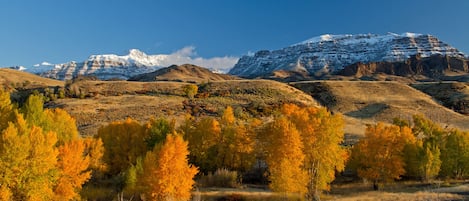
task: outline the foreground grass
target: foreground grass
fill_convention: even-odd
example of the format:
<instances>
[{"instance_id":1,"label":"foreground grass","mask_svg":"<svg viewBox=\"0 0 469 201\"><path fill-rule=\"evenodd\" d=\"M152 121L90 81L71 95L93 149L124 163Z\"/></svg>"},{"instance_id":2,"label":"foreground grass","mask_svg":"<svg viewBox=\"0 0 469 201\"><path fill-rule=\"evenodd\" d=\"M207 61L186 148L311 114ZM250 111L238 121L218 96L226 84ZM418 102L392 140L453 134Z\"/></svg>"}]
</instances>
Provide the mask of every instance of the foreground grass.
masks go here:
<instances>
[{"instance_id":1,"label":"foreground grass","mask_svg":"<svg viewBox=\"0 0 469 201\"><path fill-rule=\"evenodd\" d=\"M389 185L378 191L373 191L369 184L361 183L345 184L334 186L333 191L322 196L322 200L355 201L423 201L431 200L448 201L467 200L469 197L465 196L469 191L469 184L464 184L460 183L451 185L444 187L440 187L440 185L426 184L422 184L418 182L410 182L408 183L403 182ZM263 200L284 201L290 201L303 200L298 194L284 194L272 192L266 188L245 188L241 189L229 188L202 188L193 192L193 200L198 201L207 201L230 200L236 201L240 200L245 201L259 201Z\"/></svg>"}]
</instances>

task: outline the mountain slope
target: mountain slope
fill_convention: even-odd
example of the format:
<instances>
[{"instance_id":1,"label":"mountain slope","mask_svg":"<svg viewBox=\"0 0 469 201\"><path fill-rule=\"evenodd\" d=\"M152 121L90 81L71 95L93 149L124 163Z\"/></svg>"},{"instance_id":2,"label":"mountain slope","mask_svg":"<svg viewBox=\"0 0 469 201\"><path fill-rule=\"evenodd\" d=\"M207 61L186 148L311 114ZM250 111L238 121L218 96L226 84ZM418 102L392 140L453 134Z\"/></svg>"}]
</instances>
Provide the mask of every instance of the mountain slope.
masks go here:
<instances>
[{"instance_id":1,"label":"mountain slope","mask_svg":"<svg viewBox=\"0 0 469 201\"><path fill-rule=\"evenodd\" d=\"M199 92L194 99L189 99L184 95L183 87L189 83L177 82L141 82L119 81L94 81L85 80L71 83L66 90L82 93L84 99L74 98L58 99L46 104L50 107L59 107L64 109L77 119L77 124L81 134L86 135L95 135L99 127L118 120L124 120L128 117L144 122L153 117L159 117L163 116L169 119L175 119L177 123L182 123L188 113L196 116L216 114L224 110L227 106L232 106L236 113L243 112L249 115L260 116L265 116L284 103L294 103L309 106L315 106L319 105L312 97L299 90L284 83L267 80L239 80L215 81L199 85Z\"/></svg>"},{"instance_id":2,"label":"mountain slope","mask_svg":"<svg viewBox=\"0 0 469 201\"><path fill-rule=\"evenodd\" d=\"M188 64L184 64L182 65L174 65L154 71L155 72L146 73L129 78L129 81L143 81L147 82L156 81L174 81L197 82L218 81L240 79L230 75L214 73L208 69L194 65Z\"/></svg>"},{"instance_id":3,"label":"mountain slope","mask_svg":"<svg viewBox=\"0 0 469 201\"><path fill-rule=\"evenodd\" d=\"M332 111L344 114L346 121L346 133L360 135L362 135L367 124L372 124L381 121L391 123L393 118L397 117L410 120L414 114L421 114L432 120L441 124L445 127L454 127L469 131L469 116L462 115L442 106L431 97L407 85L396 82L387 82L349 81L310 81L308 82L302 82L292 83L293 86L304 91L312 96L323 105Z\"/></svg>"},{"instance_id":4,"label":"mountain slope","mask_svg":"<svg viewBox=\"0 0 469 201\"><path fill-rule=\"evenodd\" d=\"M342 69L346 66L359 62L363 63L385 61L389 62L404 61L412 55L418 54L422 57L428 57L435 54L447 55L453 57L463 58L467 56L455 48L437 39L436 37L429 35L406 33L399 35L390 33L385 35L364 34L352 35L322 35L282 49L273 51L265 50L259 51L251 56L243 56L234 67L230 70L229 74L248 78L259 77L270 75L275 71L282 70L300 72L306 73L312 76L320 76L332 73Z\"/></svg>"},{"instance_id":5,"label":"mountain slope","mask_svg":"<svg viewBox=\"0 0 469 201\"><path fill-rule=\"evenodd\" d=\"M40 77L40 76L33 74L12 69L4 68L0 68L0 84L6 87L18 88L29 89L35 88L48 87L62 86L65 84L61 81Z\"/></svg>"}]
</instances>

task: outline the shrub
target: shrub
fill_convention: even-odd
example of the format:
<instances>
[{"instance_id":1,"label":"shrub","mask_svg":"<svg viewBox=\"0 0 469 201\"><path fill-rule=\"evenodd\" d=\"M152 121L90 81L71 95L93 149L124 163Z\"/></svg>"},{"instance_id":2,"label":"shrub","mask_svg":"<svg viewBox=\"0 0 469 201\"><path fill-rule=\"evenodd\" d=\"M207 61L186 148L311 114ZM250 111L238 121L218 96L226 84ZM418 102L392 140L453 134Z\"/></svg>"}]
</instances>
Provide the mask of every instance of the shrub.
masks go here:
<instances>
[{"instance_id":1,"label":"shrub","mask_svg":"<svg viewBox=\"0 0 469 201\"><path fill-rule=\"evenodd\" d=\"M240 186L238 180L238 175L236 171L231 171L227 169L223 168L221 169L217 169L214 174L210 173L207 175L202 175L198 182L200 186L207 187L222 187L235 188Z\"/></svg>"}]
</instances>

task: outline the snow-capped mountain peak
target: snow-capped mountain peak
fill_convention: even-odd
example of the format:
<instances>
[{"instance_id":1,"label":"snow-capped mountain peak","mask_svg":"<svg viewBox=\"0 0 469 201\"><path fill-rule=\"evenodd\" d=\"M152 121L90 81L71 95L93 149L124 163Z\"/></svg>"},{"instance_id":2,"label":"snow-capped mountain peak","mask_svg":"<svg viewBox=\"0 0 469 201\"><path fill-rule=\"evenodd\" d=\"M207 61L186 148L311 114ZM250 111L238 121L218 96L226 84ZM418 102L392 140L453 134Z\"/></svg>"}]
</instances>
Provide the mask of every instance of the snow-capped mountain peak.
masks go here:
<instances>
[{"instance_id":1,"label":"snow-capped mountain peak","mask_svg":"<svg viewBox=\"0 0 469 201\"><path fill-rule=\"evenodd\" d=\"M24 70L33 73L38 74L45 77L64 80L65 79L71 79L76 76L81 75L92 75L104 80L117 78L120 79L127 79L136 75L150 72L172 65L193 64L215 69L225 69L230 68L237 62L238 58L236 57L215 57L207 59L200 57L194 57L194 47L186 47L170 54L161 54L149 55L137 49L130 49L126 55L106 54L96 55L92 55L82 62L71 62L60 64L52 64L45 62L31 67Z\"/></svg>"},{"instance_id":2,"label":"snow-capped mountain peak","mask_svg":"<svg viewBox=\"0 0 469 201\"><path fill-rule=\"evenodd\" d=\"M262 50L251 56L243 56L233 68L228 72L231 74L244 77L255 77L268 75L275 71L280 70L296 71L300 69L312 75L334 72L338 71L351 64L359 62L364 62L362 63L385 61L393 62L398 61L403 61L414 55L418 54L422 57L428 57L435 54L446 55L454 57L464 58L467 56L455 48L439 40L435 37L431 35L405 32L401 34L389 33L381 35L373 34L349 34L337 35L327 34L315 37L279 50L267 51L269 50Z\"/></svg>"}]
</instances>

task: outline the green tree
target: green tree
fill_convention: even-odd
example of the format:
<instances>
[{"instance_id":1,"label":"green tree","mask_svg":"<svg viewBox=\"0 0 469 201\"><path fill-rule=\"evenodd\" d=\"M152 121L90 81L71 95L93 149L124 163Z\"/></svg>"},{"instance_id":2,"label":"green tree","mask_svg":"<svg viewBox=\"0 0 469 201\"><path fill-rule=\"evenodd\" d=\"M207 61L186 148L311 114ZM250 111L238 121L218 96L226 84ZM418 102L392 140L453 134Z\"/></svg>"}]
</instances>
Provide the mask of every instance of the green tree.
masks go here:
<instances>
[{"instance_id":1,"label":"green tree","mask_svg":"<svg viewBox=\"0 0 469 201\"><path fill-rule=\"evenodd\" d=\"M469 176L469 133L465 132L462 132L458 130L452 130L448 135L444 143L444 148L441 155L442 157L441 175L445 177L450 177L458 179L461 179Z\"/></svg>"}]
</instances>

